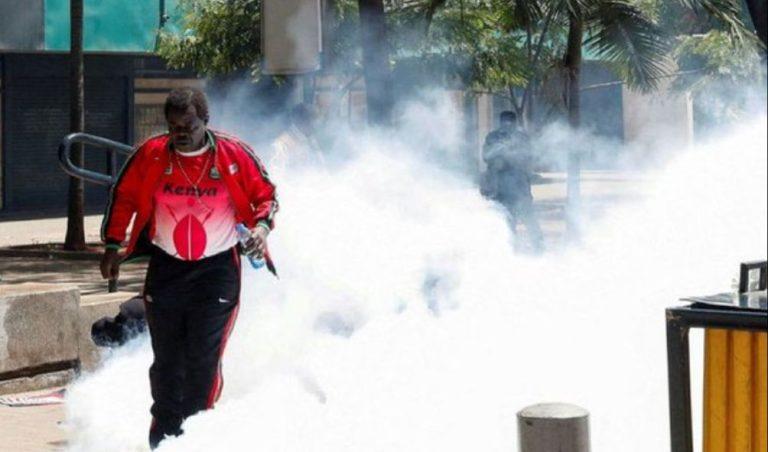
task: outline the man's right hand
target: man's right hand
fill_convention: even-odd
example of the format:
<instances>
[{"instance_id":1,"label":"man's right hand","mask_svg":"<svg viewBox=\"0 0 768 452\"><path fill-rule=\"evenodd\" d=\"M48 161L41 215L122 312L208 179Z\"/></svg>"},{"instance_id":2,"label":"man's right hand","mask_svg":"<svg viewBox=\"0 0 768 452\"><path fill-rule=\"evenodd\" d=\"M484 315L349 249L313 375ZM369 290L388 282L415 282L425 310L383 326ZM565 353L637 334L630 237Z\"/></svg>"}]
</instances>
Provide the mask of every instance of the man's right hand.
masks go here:
<instances>
[{"instance_id":1,"label":"man's right hand","mask_svg":"<svg viewBox=\"0 0 768 452\"><path fill-rule=\"evenodd\" d=\"M101 273L104 279L114 280L118 279L119 273L119 268L121 261L121 257L119 253L116 249L106 248L100 264Z\"/></svg>"}]
</instances>

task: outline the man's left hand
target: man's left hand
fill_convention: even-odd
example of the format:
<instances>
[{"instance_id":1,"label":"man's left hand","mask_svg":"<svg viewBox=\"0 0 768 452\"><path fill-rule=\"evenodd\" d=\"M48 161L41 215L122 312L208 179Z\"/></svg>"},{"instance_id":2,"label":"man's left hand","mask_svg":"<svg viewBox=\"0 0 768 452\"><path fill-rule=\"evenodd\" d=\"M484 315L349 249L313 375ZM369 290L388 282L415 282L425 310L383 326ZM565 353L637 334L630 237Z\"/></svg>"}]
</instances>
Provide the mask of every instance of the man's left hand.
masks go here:
<instances>
[{"instance_id":1,"label":"man's left hand","mask_svg":"<svg viewBox=\"0 0 768 452\"><path fill-rule=\"evenodd\" d=\"M244 248L245 254L252 255L259 259L263 257L267 247L267 238L269 231L266 227L259 225L251 231L251 238L246 243Z\"/></svg>"}]
</instances>

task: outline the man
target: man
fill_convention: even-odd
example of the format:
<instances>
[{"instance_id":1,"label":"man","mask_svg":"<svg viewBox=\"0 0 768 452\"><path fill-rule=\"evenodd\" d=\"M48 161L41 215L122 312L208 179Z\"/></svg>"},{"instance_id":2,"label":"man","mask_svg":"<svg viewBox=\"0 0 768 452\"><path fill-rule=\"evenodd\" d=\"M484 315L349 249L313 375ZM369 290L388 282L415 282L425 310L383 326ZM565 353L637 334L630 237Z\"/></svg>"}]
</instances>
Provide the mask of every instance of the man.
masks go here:
<instances>
[{"instance_id":1,"label":"man","mask_svg":"<svg viewBox=\"0 0 768 452\"><path fill-rule=\"evenodd\" d=\"M286 169L310 165L316 166L324 164L324 159L317 142L316 135L319 120L319 113L314 105L302 103L294 107L290 113L290 127L272 142L273 155L269 163L273 172L283 173Z\"/></svg>"},{"instance_id":2,"label":"man","mask_svg":"<svg viewBox=\"0 0 768 452\"><path fill-rule=\"evenodd\" d=\"M481 194L499 202L506 207L509 215L509 221L513 234L517 235L517 223L521 222L525 225L529 238L531 249L535 254L543 251L543 235L534 211L531 187L532 172L531 167L530 145L528 136L517 127L517 115L511 111L503 111L500 116L500 128L491 132L486 138L483 148L483 156L487 169L481 176Z\"/></svg>"},{"instance_id":3,"label":"man","mask_svg":"<svg viewBox=\"0 0 768 452\"><path fill-rule=\"evenodd\" d=\"M180 88L169 93L164 108L169 132L152 138L138 148L127 161L112 191L102 227L102 235L106 246L100 269L104 278L118 278L120 261L140 255L150 255L143 296L154 356L150 374L153 420L149 432L150 447L155 448L166 435L180 436L183 420L199 411L212 408L222 391L221 358L238 311L240 287L240 262L236 224L244 223L252 233L244 251L266 259L269 270L274 271L267 249L267 237L273 226L273 216L277 210L274 187L252 150L236 138L208 129L208 104L203 92L192 88ZM133 223L124 259L119 252L132 218Z\"/></svg>"},{"instance_id":4,"label":"man","mask_svg":"<svg viewBox=\"0 0 768 452\"><path fill-rule=\"evenodd\" d=\"M505 156L510 157L514 154L522 154L528 152L529 138L518 126L517 117L516 113L512 111L504 111L500 113L499 122L499 127L488 134L484 143L482 156L484 161L488 161L497 156Z\"/></svg>"}]
</instances>

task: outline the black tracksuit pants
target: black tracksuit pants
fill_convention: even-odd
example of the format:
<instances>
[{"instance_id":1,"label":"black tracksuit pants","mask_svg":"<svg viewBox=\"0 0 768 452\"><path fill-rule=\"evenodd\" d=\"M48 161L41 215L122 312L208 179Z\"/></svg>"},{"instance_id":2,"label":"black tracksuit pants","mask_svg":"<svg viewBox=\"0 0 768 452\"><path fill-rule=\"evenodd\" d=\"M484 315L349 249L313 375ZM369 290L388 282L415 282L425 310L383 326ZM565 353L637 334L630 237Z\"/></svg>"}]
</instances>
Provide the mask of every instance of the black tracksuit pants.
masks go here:
<instances>
[{"instance_id":1,"label":"black tracksuit pants","mask_svg":"<svg viewBox=\"0 0 768 452\"><path fill-rule=\"evenodd\" d=\"M239 306L240 280L240 256L235 248L198 261L181 261L155 247L148 267L145 286L145 307L154 355L154 360L149 372L153 402L151 409L153 419L150 431L150 445L153 449L167 435L177 436L182 433L181 426L184 419L202 410L212 408L222 391L221 360L226 343L235 321Z\"/></svg>"}]
</instances>

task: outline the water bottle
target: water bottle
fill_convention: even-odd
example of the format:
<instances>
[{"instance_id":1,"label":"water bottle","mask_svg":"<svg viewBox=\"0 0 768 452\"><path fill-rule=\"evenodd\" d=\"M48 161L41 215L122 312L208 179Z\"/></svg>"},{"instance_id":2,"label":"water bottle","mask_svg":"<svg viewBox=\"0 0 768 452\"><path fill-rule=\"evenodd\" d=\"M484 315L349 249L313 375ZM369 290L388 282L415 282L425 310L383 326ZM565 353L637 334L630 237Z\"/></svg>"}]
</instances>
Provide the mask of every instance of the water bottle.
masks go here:
<instances>
[{"instance_id":1,"label":"water bottle","mask_svg":"<svg viewBox=\"0 0 768 452\"><path fill-rule=\"evenodd\" d=\"M236 226L236 230L239 242L244 250L246 246L246 244L251 238L251 234L249 230L246 226L239 222ZM256 257L253 253L245 253L246 256L251 265L254 269L258 269L262 268L265 264L265 259Z\"/></svg>"}]
</instances>

